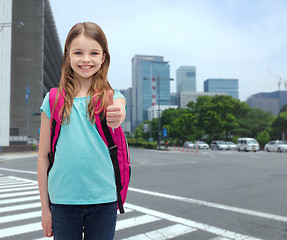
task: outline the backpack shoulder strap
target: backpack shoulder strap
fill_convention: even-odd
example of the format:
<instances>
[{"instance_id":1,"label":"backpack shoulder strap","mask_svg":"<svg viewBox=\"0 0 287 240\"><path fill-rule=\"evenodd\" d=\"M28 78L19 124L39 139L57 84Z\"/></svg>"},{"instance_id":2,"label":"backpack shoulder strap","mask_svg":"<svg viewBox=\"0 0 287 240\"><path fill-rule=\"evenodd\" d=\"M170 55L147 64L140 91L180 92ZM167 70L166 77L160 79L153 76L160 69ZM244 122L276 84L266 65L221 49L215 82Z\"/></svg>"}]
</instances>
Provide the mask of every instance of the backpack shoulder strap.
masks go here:
<instances>
[{"instance_id":1,"label":"backpack shoulder strap","mask_svg":"<svg viewBox=\"0 0 287 240\"><path fill-rule=\"evenodd\" d=\"M121 195L121 191L123 187L121 183L120 169L118 159L117 152L118 154L118 148L116 144L115 143L115 135L112 128L107 125L106 119L104 111L103 111L98 114L95 114L96 124L99 133L109 150L115 174L115 180L117 192L117 198L118 206L120 213L124 213L123 203ZM100 104L100 100L99 98L96 105L96 110L99 106Z\"/></svg>"},{"instance_id":2,"label":"backpack shoulder strap","mask_svg":"<svg viewBox=\"0 0 287 240\"><path fill-rule=\"evenodd\" d=\"M51 169L54 162L54 157L56 150L56 146L57 142L60 132L61 127L62 115L60 115L60 112L64 104L64 98L65 94L64 90L63 93L59 95L58 101L56 106L54 106L55 104L58 91L58 88L51 88L49 94L49 100L51 116L50 119L51 123L50 138L50 151L48 155L49 163L48 172L48 174Z\"/></svg>"}]
</instances>

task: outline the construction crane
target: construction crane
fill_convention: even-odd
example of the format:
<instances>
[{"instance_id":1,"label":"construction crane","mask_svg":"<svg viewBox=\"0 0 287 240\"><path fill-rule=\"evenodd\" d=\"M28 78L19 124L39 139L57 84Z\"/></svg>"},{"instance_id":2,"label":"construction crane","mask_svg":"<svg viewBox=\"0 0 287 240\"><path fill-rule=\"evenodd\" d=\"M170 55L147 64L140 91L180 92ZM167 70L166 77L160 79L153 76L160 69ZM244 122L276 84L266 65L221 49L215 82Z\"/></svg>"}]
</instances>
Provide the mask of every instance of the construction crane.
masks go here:
<instances>
[{"instance_id":1,"label":"construction crane","mask_svg":"<svg viewBox=\"0 0 287 240\"><path fill-rule=\"evenodd\" d=\"M280 88L281 82L282 84L284 80L278 75L279 76L275 76L275 74L273 74L269 69L268 71L273 77L277 82L278 84L278 89L280 92ZM286 79L284 83L285 87L285 91L286 89L286 83L287 85Z\"/></svg>"},{"instance_id":2,"label":"construction crane","mask_svg":"<svg viewBox=\"0 0 287 240\"><path fill-rule=\"evenodd\" d=\"M287 79L284 79L279 76L281 80L281 81L284 85L285 91L287 91Z\"/></svg>"}]
</instances>

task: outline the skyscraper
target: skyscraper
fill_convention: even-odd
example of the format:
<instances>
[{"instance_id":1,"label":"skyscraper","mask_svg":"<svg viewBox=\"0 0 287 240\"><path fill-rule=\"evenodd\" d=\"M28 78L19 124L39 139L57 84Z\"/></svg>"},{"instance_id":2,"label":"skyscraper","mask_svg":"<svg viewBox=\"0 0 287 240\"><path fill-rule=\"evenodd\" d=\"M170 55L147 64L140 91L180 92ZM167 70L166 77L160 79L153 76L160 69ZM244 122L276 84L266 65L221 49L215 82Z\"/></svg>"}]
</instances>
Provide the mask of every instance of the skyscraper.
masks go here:
<instances>
[{"instance_id":1,"label":"skyscraper","mask_svg":"<svg viewBox=\"0 0 287 240\"><path fill-rule=\"evenodd\" d=\"M196 92L196 67L194 66L180 66L176 71L176 89L178 94L180 94L180 92Z\"/></svg>"},{"instance_id":2,"label":"skyscraper","mask_svg":"<svg viewBox=\"0 0 287 240\"><path fill-rule=\"evenodd\" d=\"M9 27L4 27L0 33L0 40L1 46L6 46L0 50L3 54L4 58L0 58L0 62L3 67L0 71L0 104L3 96L5 100L0 106L0 146L8 146L11 139L14 143L19 142L24 143L27 139L27 137L38 138L40 123L40 107L42 103L44 95L48 92L50 88L58 85L61 75L61 63L63 54L57 32L49 0L40 0L36 1L32 0L6 0L0 2L0 9L3 10L4 16L0 15L0 23L9 23ZM22 27L19 28L15 23L22 22ZM5 131L1 131L4 127Z\"/></svg>"},{"instance_id":3,"label":"skyscraper","mask_svg":"<svg viewBox=\"0 0 287 240\"><path fill-rule=\"evenodd\" d=\"M139 55L135 55L132 60L132 98L133 102L132 107L132 131L134 131L138 125L142 123L144 120L148 120L148 109L152 104L152 100L154 96L155 103L161 105L170 105L170 69L169 62L164 61L164 58L161 56ZM151 89L154 85L154 90Z\"/></svg>"},{"instance_id":4,"label":"skyscraper","mask_svg":"<svg viewBox=\"0 0 287 240\"><path fill-rule=\"evenodd\" d=\"M223 79L219 78L221 79L208 79L204 81L204 92L215 92L226 93L236 99L239 99L238 86L238 79Z\"/></svg>"}]
</instances>

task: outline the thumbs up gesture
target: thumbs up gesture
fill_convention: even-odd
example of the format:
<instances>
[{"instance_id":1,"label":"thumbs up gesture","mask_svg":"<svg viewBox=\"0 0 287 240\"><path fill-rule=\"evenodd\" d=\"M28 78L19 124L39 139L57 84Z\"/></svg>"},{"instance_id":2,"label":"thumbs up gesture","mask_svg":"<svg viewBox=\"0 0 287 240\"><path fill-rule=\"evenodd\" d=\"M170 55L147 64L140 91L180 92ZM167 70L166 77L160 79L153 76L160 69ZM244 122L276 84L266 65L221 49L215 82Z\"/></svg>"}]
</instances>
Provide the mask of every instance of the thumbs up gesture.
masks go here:
<instances>
[{"instance_id":1,"label":"thumbs up gesture","mask_svg":"<svg viewBox=\"0 0 287 240\"><path fill-rule=\"evenodd\" d=\"M113 100L113 91L111 90L110 89L107 93L108 102L107 111L106 115L107 125L112 128L118 128L125 118L125 105L126 103L124 99L120 98Z\"/></svg>"}]
</instances>

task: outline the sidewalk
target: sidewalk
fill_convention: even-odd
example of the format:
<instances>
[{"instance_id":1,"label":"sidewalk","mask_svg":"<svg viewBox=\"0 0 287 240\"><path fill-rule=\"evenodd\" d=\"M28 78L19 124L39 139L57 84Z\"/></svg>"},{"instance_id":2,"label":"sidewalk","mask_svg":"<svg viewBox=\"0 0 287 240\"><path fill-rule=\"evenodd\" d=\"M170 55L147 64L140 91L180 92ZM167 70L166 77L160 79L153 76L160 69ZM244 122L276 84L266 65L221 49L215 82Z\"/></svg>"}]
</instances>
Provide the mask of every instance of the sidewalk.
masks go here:
<instances>
[{"instance_id":1,"label":"sidewalk","mask_svg":"<svg viewBox=\"0 0 287 240\"><path fill-rule=\"evenodd\" d=\"M29 151L27 152L14 152L0 153L0 162L11 160L17 159L21 159L26 158L38 156L38 152L36 151Z\"/></svg>"}]
</instances>

